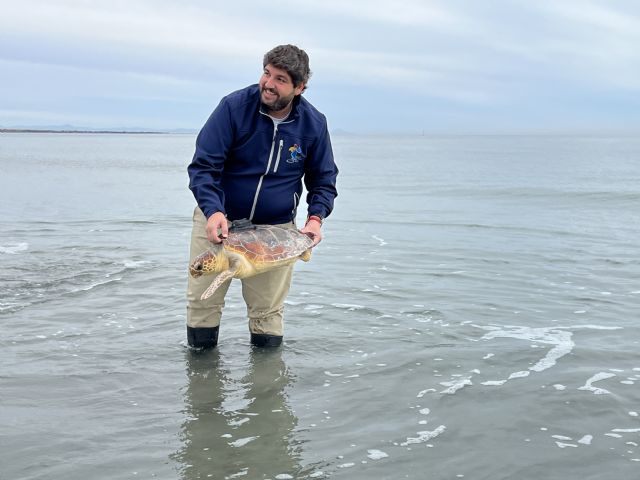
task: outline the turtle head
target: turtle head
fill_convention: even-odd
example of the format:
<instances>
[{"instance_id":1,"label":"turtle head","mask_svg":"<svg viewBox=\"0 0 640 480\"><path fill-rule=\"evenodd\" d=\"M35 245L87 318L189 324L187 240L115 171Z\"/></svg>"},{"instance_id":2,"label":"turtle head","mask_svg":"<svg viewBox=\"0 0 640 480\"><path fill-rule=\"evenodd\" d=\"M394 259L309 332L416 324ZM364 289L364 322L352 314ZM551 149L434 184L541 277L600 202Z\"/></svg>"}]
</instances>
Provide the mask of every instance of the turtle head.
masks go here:
<instances>
[{"instance_id":1,"label":"turtle head","mask_svg":"<svg viewBox=\"0 0 640 480\"><path fill-rule=\"evenodd\" d=\"M221 265L220 253L220 249L208 249L193 260L189 267L189 272L192 277L196 278L205 275L213 274L219 272L223 269Z\"/></svg>"}]
</instances>

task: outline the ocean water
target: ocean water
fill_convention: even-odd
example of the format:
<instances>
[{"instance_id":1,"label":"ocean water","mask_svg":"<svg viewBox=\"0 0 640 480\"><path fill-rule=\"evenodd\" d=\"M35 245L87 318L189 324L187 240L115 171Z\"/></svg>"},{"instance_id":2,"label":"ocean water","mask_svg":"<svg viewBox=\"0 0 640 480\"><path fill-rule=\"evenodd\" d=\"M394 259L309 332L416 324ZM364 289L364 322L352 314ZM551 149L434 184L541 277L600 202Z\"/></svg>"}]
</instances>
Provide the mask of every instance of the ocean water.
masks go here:
<instances>
[{"instance_id":1,"label":"ocean water","mask_svg":"<svg viewBox=\"0 0 640 480\"><path fill-rule=\"evenodd\" d=\"M187 188L186 167L193 153L194 135L0 134L0 478L5 479L389 479L492 479L640 479L640 140L632 137L510 136L387 137L335 136L333 142L340 173L335 211L323 228L325 237L309 263L298 263L286 309L285 343L281 349L266 351L252 349L238 282L232 285L223 318L219 349L197 353L185 347L185 293L192 198Z\"/></svg>"}]
</instances>

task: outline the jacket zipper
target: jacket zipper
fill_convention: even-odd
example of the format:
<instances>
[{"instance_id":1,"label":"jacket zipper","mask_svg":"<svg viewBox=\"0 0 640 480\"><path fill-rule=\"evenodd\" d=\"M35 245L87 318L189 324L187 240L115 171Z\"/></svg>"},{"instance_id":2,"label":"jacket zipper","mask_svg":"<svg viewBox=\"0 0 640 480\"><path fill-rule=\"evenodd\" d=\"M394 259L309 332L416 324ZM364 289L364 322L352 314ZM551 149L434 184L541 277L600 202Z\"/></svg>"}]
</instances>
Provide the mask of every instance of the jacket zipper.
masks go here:
<instances>
[{"instance_id":1,"label":"jacket zipper","mask_svg":"<svg viewBox=\"0 0 640 480\"><path fill-rule=\"evenodd\" d=\"M292 212L292 220L295 222L296 215L299 201L299 196L297 192L294 192L293 196L293 200L294 206Z\"/></svg>"},{"instance_id":2,"label":"jacket zipper","mask_svg":"<svg viewBox=\"0 0 640 480\"><path fill-rule=\"evenodd\" d=\"M271 149L270 151L266 169L264 174L262 174L259 180L249 218L249 221L252 221L254 216L257 203L264 177L267 175L271 167L272 160L275 147L275 143L278 126L274 124L274 131L272 141ZM282 144L282 139L280 143Z\"/></svg>"},{"instance_id":3,"label":"jacket zipper","mask_svg":"<svg viewBox=\"0 0 640 480\"><path fill-rule=\"evenodd\" d=\"M277 173L278 168L281 156L281 154L283 147L283 139L281 139L279 143L278 153L276 159L274 170L274 173Z\"/></svg>"}]
</instances>

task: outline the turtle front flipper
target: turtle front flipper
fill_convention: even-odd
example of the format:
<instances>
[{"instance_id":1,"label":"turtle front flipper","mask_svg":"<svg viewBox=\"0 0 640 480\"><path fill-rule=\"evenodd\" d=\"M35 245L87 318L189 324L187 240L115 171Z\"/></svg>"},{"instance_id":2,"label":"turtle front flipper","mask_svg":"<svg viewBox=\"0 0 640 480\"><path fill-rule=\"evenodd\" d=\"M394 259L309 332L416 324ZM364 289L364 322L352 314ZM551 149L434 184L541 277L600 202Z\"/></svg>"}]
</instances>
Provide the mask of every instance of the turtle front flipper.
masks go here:
<instances>
[{"instance_id":1,"label":"turtle front flipper","mask_svg":"<svg viewBox=\"0 0 640 480\"><path fill-rule=\"evenodd\" d=\"M215 277L214 281L210 285L201 296L201 300L206 300L219 288L221 284L228 280L232 278L236 272L235 270L225 270Z\"/></svg>"}]
</instances>

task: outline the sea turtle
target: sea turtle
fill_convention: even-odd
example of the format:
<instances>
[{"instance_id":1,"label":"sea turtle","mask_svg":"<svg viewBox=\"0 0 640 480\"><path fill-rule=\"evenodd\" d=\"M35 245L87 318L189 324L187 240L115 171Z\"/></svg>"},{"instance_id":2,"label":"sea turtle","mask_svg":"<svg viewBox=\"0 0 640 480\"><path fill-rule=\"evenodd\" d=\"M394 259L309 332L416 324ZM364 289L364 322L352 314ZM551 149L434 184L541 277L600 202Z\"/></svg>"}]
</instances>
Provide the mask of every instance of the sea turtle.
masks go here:
<instances>
[{"instance_id":1,"label":"sea turtle","mask_svg":"<svg viewBox=\"0 0 640 480\"><path fill-rule=\"evenodd\" d=\"M289 229L271 225L254 225L250 223L242 223L238 224L234 222L230 228L228 237L220 244L214 245L194 259L189 268L192 277L199 277L203 275L218 274L201 297L202 300L209 298L223 282L231 278L246 278L282 266L291 264L300 259L307 262L310 258L313 240L308 236L294 229Z\"/></svg>"}]
</instances>

